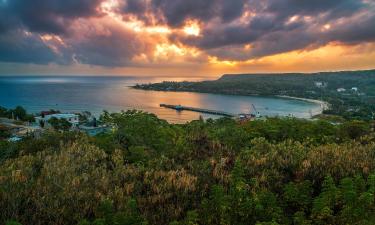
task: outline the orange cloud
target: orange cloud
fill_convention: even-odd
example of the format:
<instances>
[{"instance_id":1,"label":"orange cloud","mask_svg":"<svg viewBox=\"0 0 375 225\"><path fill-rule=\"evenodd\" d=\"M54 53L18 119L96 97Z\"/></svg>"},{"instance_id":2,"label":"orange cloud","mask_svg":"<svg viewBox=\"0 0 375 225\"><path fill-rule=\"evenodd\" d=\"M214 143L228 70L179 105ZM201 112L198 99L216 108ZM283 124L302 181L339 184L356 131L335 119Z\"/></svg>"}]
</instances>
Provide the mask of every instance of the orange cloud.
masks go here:
<instances>
[{"instance_id":1,"label":"orange cloud","mask_svg":"<svg viewBox=\"0 0 375 225\"><path fill-rule=\"evenodd\" d=\"M0 28L5 30L0 35L0 62L12 63L37 64L26 68L47 68L80 73L85 70L84 74L102 72L108 74L158 74L171 75L177 73L181 75L219 75L223 73L266 72L289 72L355 69L369 69L375 66L375 33L373 27L375 16L375 4L371 1L347 0L343 1L333 0L326 4L312 1L305 4L289 4L290 0L269 0L255 1L251 4L241 0L222 1L212 0L110 0L74 1L66 7L58 7L63 2L56 0L42 0L38 2L44 5L43 11L29 1L23 1L16 5L11 1L2 4L0 18L8 23ZM12 67L1 67L0 73L10 72Z\"/></svg>"}]
</instances>

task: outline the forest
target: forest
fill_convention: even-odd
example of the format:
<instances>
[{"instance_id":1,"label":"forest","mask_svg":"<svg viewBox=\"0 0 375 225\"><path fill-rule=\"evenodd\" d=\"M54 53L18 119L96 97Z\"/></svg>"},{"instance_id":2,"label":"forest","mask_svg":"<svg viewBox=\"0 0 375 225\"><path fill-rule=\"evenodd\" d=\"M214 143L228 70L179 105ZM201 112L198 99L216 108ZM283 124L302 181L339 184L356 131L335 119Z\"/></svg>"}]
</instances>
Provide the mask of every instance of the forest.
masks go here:
<instances>
[{"instance_id":1,"label":"forest","mask_svg":"<svg viewBox=\"0 0 375 225\"><path fill-rule=\"evenodd\" d=\"M306 120L291 118L273 118L242 123L228 118L199 120L180 125L158 119L155 115L136 110L117 113L104 112L100 118L101 122L111 124L114 128L112 132L92 137L77 132L52 130L44 133L40 138L27 138L15 143L0 140L0 224L13 225L113 225L153 224L182 225L239 225L243 224L266 225L310 225L375 224L375 136L372 125L369 121L350 120L335 124L322 120Z\"/></svg>"},{"instance_id":2,"label":"forest","mask_svg":"<svg viewBox=\"0 0 375 225\"><path fill-rule=\"evenodd\" d=\"M322 100L328 102L331 106L329 110L325 111L325 114L339 115L347 119L354 119L369 120L373 119L375 111L375 70L369 70L365 71L353 71L331 72L325 72L309 74L301 73L277 74L233 74L223 75L219 80L196 82L166 82L151 84L139 84L134 86L134 88L146 90L167 91L185 91L239 95L281 96L282 95L305 98ZM346 91L339 92L338 89Z\"/></svg>"}]
</instances>

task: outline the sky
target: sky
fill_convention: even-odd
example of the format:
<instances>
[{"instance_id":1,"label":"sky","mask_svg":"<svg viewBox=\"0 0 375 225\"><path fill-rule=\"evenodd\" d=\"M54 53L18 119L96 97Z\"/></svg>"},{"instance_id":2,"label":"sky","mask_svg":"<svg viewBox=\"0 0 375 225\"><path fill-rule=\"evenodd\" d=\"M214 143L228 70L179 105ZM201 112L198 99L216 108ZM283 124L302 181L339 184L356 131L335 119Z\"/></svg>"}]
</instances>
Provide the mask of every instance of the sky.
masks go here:
<instances>
[{"instance_id":1,"label":"sky","mask_svg":"<svg viewBox=\"0 0 375 225\"><path fill-rule=\"evenodd\" d=\"M213 77L228 73L255 73L306 72L375 69L375 0L31 0L0 0L0 75L7 75L116 75Z\"/></svg>"}]
</instances>

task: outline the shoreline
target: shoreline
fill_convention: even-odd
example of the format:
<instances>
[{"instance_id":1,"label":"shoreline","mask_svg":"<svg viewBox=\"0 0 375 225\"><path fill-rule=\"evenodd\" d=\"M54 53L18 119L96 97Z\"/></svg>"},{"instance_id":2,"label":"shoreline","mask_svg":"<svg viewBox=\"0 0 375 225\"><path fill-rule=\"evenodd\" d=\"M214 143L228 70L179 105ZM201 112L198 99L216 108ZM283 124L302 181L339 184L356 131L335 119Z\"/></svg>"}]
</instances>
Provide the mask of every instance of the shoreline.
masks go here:
<instances>
[{"instance_id":1,"label":"shoreline","mask_svg":"<svg viewBox=\"0 0 375 225\"><path fill-rule=\"evenodd\" d=\"M331 106L330 107L330 103L321 100L305 98L288 96L289 95L269 95L249 94L240 95L238 94L220 93L199 91L193 90L195 91L189 90L165 90L147 89L141 88L134 86L129 87L138 90L148 91L175 92L199 93L206 94L230 95L233 96L245 96L262 97L266 97L281 98L286 99L297 100L316 104L320 106L319 111L312 111L311 114L311 118L315 116L323 114L324 110L329 110Z\"/></svg>"},{"instance_id":2,"label":"shoreline","mask_svg":"<svg viewBox=\"0 0 375 225\"><path fill-rule=\"evenodd\" d=\"M148 89L140 88L135 86L131 86L129 87L138 90L148 91L167 92L184 92L191 93L210 94L221 95L242 96L262 97L281 98L286 99L297 100L316 104L320 106L319 110L317 111L311 111L311 118L315 116L323 114L324 110L328 110L330 109L330 105L328 102L320 100L314 99L303 98L299 97L295 97L284 95L269 95L249 94L240 95L238 94L220 93L199 91L193 90L195 91L189 90L164 90Z\"/></svg>"},{"instance_id":3,"label":"shoreline","mask_svg":"<svg viewBox=\"0 0 375 225\"><path fill-rule=\"evenodd\" d=\"M313 116L324 114L323 113L324 110L329 110L330 108L330 104L328 102L320 100L314 99L303 98L299 97L295 97L284 95L275 95L275 97L277 97L289 99L299 100L307 102L314 103L320 105L320 108L319 113L314 114Z\"/></svg>"}]
</instances>

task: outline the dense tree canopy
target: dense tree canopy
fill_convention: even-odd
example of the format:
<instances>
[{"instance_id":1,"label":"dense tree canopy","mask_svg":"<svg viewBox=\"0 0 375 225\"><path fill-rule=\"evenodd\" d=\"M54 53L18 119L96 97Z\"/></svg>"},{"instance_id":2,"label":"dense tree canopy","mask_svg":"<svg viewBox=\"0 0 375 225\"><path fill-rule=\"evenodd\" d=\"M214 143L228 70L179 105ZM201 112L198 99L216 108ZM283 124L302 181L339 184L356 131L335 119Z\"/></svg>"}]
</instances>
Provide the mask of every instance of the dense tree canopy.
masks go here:
<instances>
[{"instance_id":1,"label":"dense tree canopy","mask_svg":"<svg viewBox=\"0 0 375 225\"><path fill-rule=\"evenodd\" d=\"M137 111L128 111L114 114L104 113L100 120L113 125L114 129L112 133L89 137L82 133L49 131L39 139L28 138L18 143L0 142L0 224L48 224L97 225L168 224L172 225L219 224L255 224L259 225L298 224L312 225L329 224L375 224L375 137L368 122L349 121L337 126L323 120L313 121L294 119L272 119L240 123L230 119L200 120L181 125L169 124L153 115Z\"/></svg>"},{"instance_id":2,"label":"dense tree canopy","mask_svg":"<svg viewBox=\"0 0 375 225\"><path fill-rule=\"evenodd\" d=\"M57 130L67 131L71 128L72 124L65 119L63 118L60 119L55 117L53 117L49 119L48 122L55 130Z\"/></svg>"},{"instance_id":3,"label":"dense tree canopy","mask_svg":"<svg viewBox=\"0 0 375 225\"><path fill-rule=\"evenodd\" d=\"M27 121L31 122L35 120L34 119L33 115L29 114L28 115L26 111L23 107L19 106L13 109L7 109L3 107L0 106L0 117L3 117L11 119L15 119L23 121Z\"/></svg>"}]
</instances>

